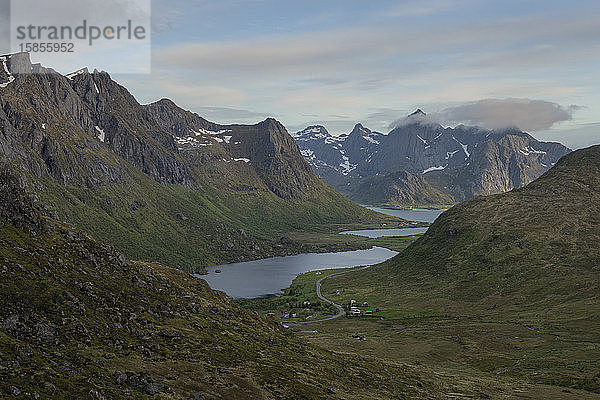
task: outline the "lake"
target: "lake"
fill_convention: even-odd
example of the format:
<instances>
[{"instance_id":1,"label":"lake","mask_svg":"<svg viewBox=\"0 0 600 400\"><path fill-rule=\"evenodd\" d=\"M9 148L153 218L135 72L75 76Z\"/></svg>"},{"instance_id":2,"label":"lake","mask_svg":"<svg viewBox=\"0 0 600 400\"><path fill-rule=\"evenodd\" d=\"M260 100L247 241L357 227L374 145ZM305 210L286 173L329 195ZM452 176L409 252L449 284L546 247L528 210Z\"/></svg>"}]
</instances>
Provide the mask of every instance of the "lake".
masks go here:
<instances>
[{"instance_id":1,"label":"lake","mask_svg":"<svg viewBox=\"0 0 600 400\"><path fill-rule=\"evenodd\" d=\"M428 209L398 210L394 209L387 209L375 207L365 206L367 208L377 212L402 218L408 220L413 221L433 223L438 216L446 210Z\"/></svg>"},{"instance_id":2,"label":"lake","mask_svg":"<svg viewBox=\"0 0 600 400\"><path fill-rule=\"evenodd\" d=\"M236 298L254 298L280 294L286 288L290 286L292 282L298 275L315 270L341 268L376 264L384 261L398 254L397 252L381 247L374 247L370 249L332 253L309 253L292 256L270 258L245 262L220 265L206 268L208 275L197 276L207 281L211 288L225 292L230 296ZM215 273L217 269L223 272Z\"/></svg>"},{"instance_id":3,"label":"lake","mask_svg":"<svg viewBox=\"0 0 600 400\"><path fill-rule=\"evenodd\" d=\"M365 230L345 231L339 233L341 234L362 236L371 238L386 237L399 237L416 235L425 233L428 229L428 227L419 227L415 228L405 228L383 229L373 229Z\"/></svg>"},{"instance_id":4,"label":"lake","mask_svg":"<svg viewBox=\"0 0 600 400\"><path fill-rule=\"evenodd\" d=\"M206 268L208 275L198 276L208 282L211 288L223 291L235 298L255 298L281 294L285 288L289 287L294 279L299 275L307 272L324 269L345 268L381 263L399 253L378 246L371 249L333 253L310 253L284 257L277 257L238 263L220 265ZM444 210L398 210L366 207L375 211L413 221L432 223ZM373 238L388 236L409 236L423 233L427 231L427 226L417 228L387 229L362 230L341 232L341 234L351 234ZM221 269L221 273L214 272Z\"/></svg>"}]
</instances>

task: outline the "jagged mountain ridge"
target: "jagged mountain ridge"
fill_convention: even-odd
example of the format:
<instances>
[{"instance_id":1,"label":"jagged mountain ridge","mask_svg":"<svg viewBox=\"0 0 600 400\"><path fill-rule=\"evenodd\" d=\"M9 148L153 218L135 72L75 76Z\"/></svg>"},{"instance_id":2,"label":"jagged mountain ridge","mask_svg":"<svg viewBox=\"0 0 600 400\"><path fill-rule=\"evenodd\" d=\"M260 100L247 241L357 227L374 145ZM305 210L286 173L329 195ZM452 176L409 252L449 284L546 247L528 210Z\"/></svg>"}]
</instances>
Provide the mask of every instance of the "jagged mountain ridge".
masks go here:
<instances>
[{"instance_id":1,"label":"jagged mountain ridge","mask_svg":"<svg viewBox=\"0 0 600 400\"><path fill-rule=\"evenodd\" d=\"M272 118L255 125L220 126L201 119L167 101L145 106L138 103L128 90L113 80L108 73L83 69L66 76L31 62L27 53L5 56L0 60L8 75L0 78L0 159L20 175L30 191L38 195L47 215L69 222L100 240L112 244L132 258L160 261L185 268L301 251L297 244L284 243L280 240L286 232L322 224L378 217L355 206L318 179L283 126ZM209 131L205 137L212 145L200 146L192 129Z\"/></svg>"},{"instance_id":2,"label":"jagged mountain ridge","mask_svg":"<svg viewBox=\"0 0 600 400\"><path fill-rule=\"evenodd\" d=\"M202 165L216 162L241 163L253 169L271 191L283 198L301 198L313 192L321 186L309 166L301 157L297 146L283 125L271 117L254 126L240 125L223 125L212 123L193 113L183 110L166 98L157 102L147 105L146 109L151 113L164 130L171 133L175 139L180 152L189 156Z\"/></svg>"},{"instance_id":3,"label":"jagged mountain ridge","mask_svg":"<svg viewBox=\"0 0 600 400\"><path fill-rule=\"evenodd\" d=\"M571 150L560 144L540 142L528 134L517 129L491 130L461 125L454 128L445 128L438 124L428 121L424 112L417 110L387 134L373 132L358 123L349 135L332 136L323 126L312 126L294 135L304 155L318 175L335 188L355 201L367 204L391 204L400 205L449 204L469 199L475 196L504 192L523 186L540 176Z\"/></svg>"}]
</instances>

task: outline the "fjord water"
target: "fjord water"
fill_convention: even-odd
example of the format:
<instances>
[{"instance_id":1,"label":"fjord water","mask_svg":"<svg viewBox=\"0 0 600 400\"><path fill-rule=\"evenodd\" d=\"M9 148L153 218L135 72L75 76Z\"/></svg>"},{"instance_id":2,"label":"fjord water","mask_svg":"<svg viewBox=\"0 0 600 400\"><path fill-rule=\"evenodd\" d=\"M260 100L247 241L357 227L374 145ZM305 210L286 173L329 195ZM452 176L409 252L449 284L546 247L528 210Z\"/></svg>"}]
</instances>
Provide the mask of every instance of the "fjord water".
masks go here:
<instances>
[{"instance_id":1,"label":"fjord water","mask_svg":"<svg viewBox=\"0 0 600 400\"><path fill-rule=\"evenodd\" d=\"M220 290L235 298L254 298L281 294L283 289L289 287L293 280L300 274L316 270L360 266L380 263L398 254L397 252L382 247L374 247L370 249L332 253L309 253L292 256L270 258L239 263L220 265L207 268L208 275L201 276L213 289ZM214 272L221 269L221 273Z\"/></svg>"},{"instance_id":2,"label":"fjord water","mask_svg":"<svg viewBox=\"0 0 600 400\"><path fill-rule=\"evenodd\" d=\"M402 237L416 235L425 233L429 229L426 227L419 227L415 228L379 229L360 230L339 232L341 234L362 236L371 238L388 237Z\"/></svg>"},{"instance_id":3,"label":"fjord water","mask_svg":"<svg viewBox=\"0 0 600 400\"><path fill-rule=\"evenodd\" d=\"M405 219L410 221L425 222L432 223L446 210L440 209L396 209L388 209L368 206L364 206L371 210L385 214L394 216Z\"/></svg>"},{"instance_id":4,"label":"fjord water","mask_svg":"<svg viewBox=\"0 0 600 400\"><path fill-rule=\"evenodd\" d=\"M424 222L433 223L441 213L446 210L430 209L402 210L378 208L376 207L365 207L374 211L389 215L396 216L411 221ZM428 228L426 227L417 227L415 228L387 229L380 229L360 230L339 232L342 234L346 234L362 236L371 238L386 237L399 237L416 235L425 233Z\"/></svg>"},{"instance_id":5,"label":"fjord water","mask_svg":"<svg viewBox=\"0 0 600 400\"><path fill-rule=\"evenodd\" d=\"M223 291L235 298L255 298L281 294L299 274L322 269L344 268L381 263L399 253L380 247L374 247L368 250L363 250L332 253L310 253L284 257L278 257L207 267L208 274L201 276L214 289ZM403 210L385 209L374 207L366 207L375 211L413 221L432 223L444 210ZM428 228L424 227L416 228L390 229L380 229L340 232L344 234L355 234L374 238L385 236L408 236L425 233Z\"/></svg>"}]
</instances>

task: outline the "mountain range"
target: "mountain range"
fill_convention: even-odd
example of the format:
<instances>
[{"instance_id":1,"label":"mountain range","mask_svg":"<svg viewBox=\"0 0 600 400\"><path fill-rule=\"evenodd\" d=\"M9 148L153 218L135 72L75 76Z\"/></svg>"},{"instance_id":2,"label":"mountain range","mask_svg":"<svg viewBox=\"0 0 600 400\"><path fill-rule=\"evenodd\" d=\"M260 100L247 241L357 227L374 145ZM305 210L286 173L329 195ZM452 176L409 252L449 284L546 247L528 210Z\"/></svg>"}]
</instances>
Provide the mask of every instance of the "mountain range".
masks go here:
<instances>
[{"instance_id":1,"label":"mountain range","mask_svg":"<svg viewBox=\"0 0 600 400\"><path fill-rule=\"evenodd\" d=\"M284 238L288 231L320 229L322 225L368 221L377 222L383 217L361 208L337 193L315 175L284 126L272 118L255 125L218 125L180 108L171 101L164 99L150 105L141 105L127 89L113 80L108 73L83 69L64 76L51 69L30 62L29 54L19 53L2 57L0 83L0 160L19 176L22 184L38 201L44 215L70 223L101 241L111 244L131 258L164 262L185 269L197 269L207 265L307 251L322 251Z\"/></svg>"},{"instance_id":2,"label":"mountain range","mask_svg":"<svg viewBox=\"0 0 600 400\"><path fill-rule=\"evenodd\" d=\"M524 186L538 177L554 165L561 157L570 152L568 148L558 143L540 142L527 133L516 128L495 130L460 125L454 128L446 128L430 119L419 109L396 124L388 134L374 132L358 123L350 133L336 136L330 134L324 126L312 126L294 134L303 155L319 176L336 189L353 200L362 204L399 206L450 205L478 196L504 192Z\"/></svg>"},{"instance_id":3,"label":"mountain range","mask_svg":"<svg viewBox=\"0 0 600 400\"><path fill-rule=\"evenodd\" d=\"M372 304L380 304L383 310L396 310L424 316L416 323L399 317L395 321L391 318L372 330L383 338L379 346L386 346L386 353L401 355L413 351L437 365L447 363L460 370L464 365L497 381L502 375L518 379L538 387L555 385L589 391L578 395L568 395L570 390L565 388L552 395L537 394L531 398L597 398L600 393L599 336L600 294L600 201L600 145L572 152L561 159L546 173L525 187L501 194L480 197L462 203L441 214L424 235L393 259L360 273L347 274L327 283L322 293L332 293L339 287L350 288L344 301L358 296ZM404 334L394 350L391 344L400 332ZM521 397L520 393L513 392L505 398ZM365 325L354 328L366 330Z\"/></svg>"},{"instance_id":4,"label":"mountain range","mask_svg":"<svg viewBox=\"0 0 600 400\"><path fill-rule=\"evenodd\" d=\"M165 99L144 106L106 73L82 69L66 76L31 62L27 53L0 56L0 398L92 398L240 399L567 398L596 398L600 392L599 335L600 145L572 152L561 144L540 142L519 129L489 130L473 127L444 128L417 110L385 135L357 125L351 134L334 137L319 125L292 136L273 118L254 125L223 125L210 122ZM360 207L320 180L314 171L357 201L398 205L447 204L470 198L443 213L422 237L407 240L413 243L385 263L318 278L316 291L349 308L357 302L374 310L359 317L320 321L315 331L289 330L269 318L244 309L188 271L202 265L307 251L306 243L290 241L286 233L298 232L331 242L337 234L318 236L349 224L390 222L383 216Z\"/></svg>"}]
</instances>

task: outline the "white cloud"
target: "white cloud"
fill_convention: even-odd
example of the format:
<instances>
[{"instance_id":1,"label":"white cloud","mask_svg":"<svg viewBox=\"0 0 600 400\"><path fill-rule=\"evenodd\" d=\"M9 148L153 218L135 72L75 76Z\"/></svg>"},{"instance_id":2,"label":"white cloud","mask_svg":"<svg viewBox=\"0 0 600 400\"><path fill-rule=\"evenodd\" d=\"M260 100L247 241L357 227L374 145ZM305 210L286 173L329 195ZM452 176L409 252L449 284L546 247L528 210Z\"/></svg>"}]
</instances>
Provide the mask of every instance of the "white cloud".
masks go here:
<instances>
[{"instance_id":1,"label":"white cloud","mask_svg":"<svg viewBox=\"0 0 600 400\"><path fill-rule=\"evenodd\" d=\"M268 117L272 117L272 115L248 110L224 107L194 107L193 110L205 118L211 121L224 124L239 123L252 123L266 119Z\"/></svg>"},{"instance_id":2,"label":"white cloud","mask_svg":"<svg viewBox=\"0 0 600 400\"><path fill-rule=\"evenodd\" d=\"M468 3L473 0L412 0L410 1L403 1L391 7L387 8L382 12L380 13L382 17L392 18L415 17L426 16L443 12L463 4L464 3Z\"/></svg>"},{"instance_id":3,"label":"white cloud","mask_svg":"<svg viewBox=\"0 0 600 400\"><path fill-rule=\"evenodd\" d=\"M541 131L535 134L537 139L547 141L555 141L560 142L572 149L578 149L600 144L600 122L594 123L576 124L570 127Z\"/></svg>"},{"instance_id":4,"label":"white cloud","mask_svg":"<svg viewBox=\"0 0 600 400\"><path fill-rule=\"evenodd\" d=\"M413 69L422 70L421 60L431 66L439 63L476 69L495 67L507 70L507 65L551 67L548 60L566 63L573 59L598 59L597 54L592 49L598 48L598 41L594 39L600 35L600 28L596 16L566 15L548 17L540 15L536 17L506 19L492 22L474 21L468 23L413 26L383 23L379 26L354 26L350 28L294 34L253 38L232 41L192 42L156 49L156 60L166 67L184 68L223 73L262 76L278 73L292 77L316 76L322 79L335 79L340 72L355 71L366 72L365 68L370 68L371 72L384 70L381 61L384 57L388 64L410 66L406 57L424 55L426 60L415 59ZM437 52L436 57L431 58L432 52ZM392 61L393 56L401 59Z\"/></svg>"},{"instance_id":5,"label":"white cloud","mask_svg":"<svg viewBox=\"0 0 600 400\"><path fill-rule=\"evenodd\" d=\"M431 117L437 120L449 123L461 123L480 126L491 129L510 127L517 127L525 131L537 131L548 129L558 122L571 120L574 112L581 107L573 105L563 106L549 101L511 98L505 99L484 99L453 107L447 108Z\"/></svg>"}]
</instances>

